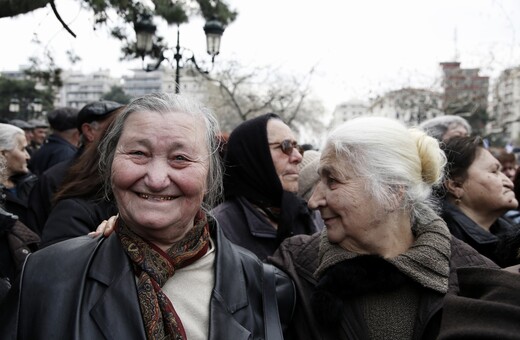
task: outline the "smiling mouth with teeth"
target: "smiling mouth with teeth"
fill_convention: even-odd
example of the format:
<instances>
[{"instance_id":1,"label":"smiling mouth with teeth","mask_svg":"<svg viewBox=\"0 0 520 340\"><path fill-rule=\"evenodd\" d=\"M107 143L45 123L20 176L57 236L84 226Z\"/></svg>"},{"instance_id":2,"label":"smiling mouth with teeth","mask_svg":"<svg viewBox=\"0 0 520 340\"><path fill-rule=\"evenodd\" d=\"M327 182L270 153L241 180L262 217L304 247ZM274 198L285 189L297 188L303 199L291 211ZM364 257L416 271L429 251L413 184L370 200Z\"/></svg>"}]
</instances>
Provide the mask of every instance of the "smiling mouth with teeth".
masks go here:
<instances>
[{"instance_id":1,"label":"smiling mouth with teeth","mask_svg":"<svg viewBox=\"0 0 520 340\"><path fill-rule=\"evenodd\" d=\"M156 200L161 201L170 201L174 199L174 196L160 196L150 195L146 194L138 193L138 196L144 199Z\"/></svg>"}]
</instances>

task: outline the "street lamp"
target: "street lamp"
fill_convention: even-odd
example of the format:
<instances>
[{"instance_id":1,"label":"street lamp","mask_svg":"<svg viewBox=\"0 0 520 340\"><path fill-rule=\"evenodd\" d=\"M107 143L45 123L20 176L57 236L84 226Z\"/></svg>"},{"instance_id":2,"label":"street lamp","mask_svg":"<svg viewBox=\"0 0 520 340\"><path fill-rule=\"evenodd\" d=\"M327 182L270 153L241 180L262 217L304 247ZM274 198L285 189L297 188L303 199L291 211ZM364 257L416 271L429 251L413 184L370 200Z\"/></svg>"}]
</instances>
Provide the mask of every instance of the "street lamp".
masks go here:
<instances>
[{"instance_id":1,"label":"street lamp","mask_svg":"<svg viewBox=\"0 0 520 340\"><path fill-rule=\"evenodd\" d=\"M219 54L221 37L223 36L224 28L221 22L213 18L206 23L203 28L206 35L207 49L207 53L212 56L212 64L214 61L215 56Z\"/></svg>"},{"instance_id":2,"label":"street lamp","mask_svg":"<svg viewBox=\"0 0 520 340\"><path fill-rule=\"evenodd\" d=\"M136 33L137 49L144 62L144 56L152 50L153 46L153 38L156 28L148 17L146 17L141 21L136 23L134 26ZM219 54L221 38L225 29L222 23L216 19L212 19L207 21L203 28L206 35L207 52L212 58L212 65L214 62L215 56ZM176 63L175 88L175 93L180 93L180 62L182 58L182 54L180 52L180 28L177 24L177 37L175 49L175 53L173 57ZM148 66L142 68L146 71L150 72L158 69L163 60L167 59L162 55L154 66L146 65ZM186 60L193 62L196 68L199 72L208 73L201 70L196 62L195 57L193 56Z\"/></svg>"},{"instance_id":3,"label":"street lamp","mask_svg":"<svg viewBox=\"0 0 520 340\"><path fill-rule=\"evenodd\" d=\"M150 16L143 16L143 20L139 21L134 24L134 30L136 31L137 49L143 60L146 53L151 51L153 44L153 36L156 30L155 26L152 22Z\"/></svg>"},{"instance_id":4,"label":"street lamp","mask_svg":"<svg viewBox=\"0 0 520 340\"><path fill-rule=\"evenodd\" d=\"M19 112L20 110L20 103L18 99L16 98L12 98L10 101L9 107L9 111L15 113Z\"/></svg>"},{"instance_id":5,"label":"street lamp","mask_svg":"<svg viewBox=\"0 0 520 340\"><path fill-rule=\"evenodd\" d=\"M42 102L42 100L38 98L34 98L33 101L26 106L24 114L26 116L24 117L27 121L29 119L28 114L31 113L36 113L37 115L42 112L43 107ZM19 113L21 108L20 104L20 100L17 98L12 98L10 101L9 107L9 111L13 113Z\"/></svg>"}]
</instances>

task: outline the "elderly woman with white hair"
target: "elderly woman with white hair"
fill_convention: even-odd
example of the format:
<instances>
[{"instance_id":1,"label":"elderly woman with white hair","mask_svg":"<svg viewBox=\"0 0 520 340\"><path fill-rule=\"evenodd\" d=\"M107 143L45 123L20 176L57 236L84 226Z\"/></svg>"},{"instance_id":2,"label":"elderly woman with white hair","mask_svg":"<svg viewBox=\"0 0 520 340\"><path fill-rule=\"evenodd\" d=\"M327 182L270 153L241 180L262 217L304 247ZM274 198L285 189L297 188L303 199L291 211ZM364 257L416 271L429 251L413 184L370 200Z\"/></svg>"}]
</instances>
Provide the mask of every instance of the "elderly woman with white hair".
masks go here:
<instances>
[{"instance_id":1,"label":"elderly woman with white hair","mask_svg":"<svg viewBox=\"0 0 520 340\"><path fill-rule=\"evenodd\" d=\"M437 338L444 298L458 292L457 269L462 266L496 267L493 263L462 242L452 237L446 225L436 212L434 204L430 198L432 187L441 183L446 158L437 141L420 130L408 129L398 121L379 117L365 117L351 120L338 127L328 137L321 154L319 169L320 179L309 201L309 206L320 211L326 227L324 231L311 236L299 235L286 240L269 260L289 273L296 283L300 305L296 309L292 330L298 339L415 339Z\"/></svg>"},{"instance_id":2,"label":"elderly woman with white hair","mask_svg":"<svg viewBox=\"0 0 520 340\"><path fill-rule=\"evenodd\" d=\"M27 256L38 249L40 240L39 236L19 221L18 217L4 210L3 204L0 202L0 306L7 295L20 271ZM7 181L7 161L4 156L0 156L0 181L3 182Z\"/></svg>"},{"instance_id":3,"label":"elderly woman with white hair","mask_svg":"<svg viewBox=\"0 0 520 340\"><path fill-rule=\"evenodd\" d=\"M31 190L37 180L37 176L31 173L28 167L28 163L30 156L26 149L28 144L25 133L22 129L10 124L0 124L0 153L5 161L6 168L5 175L0 184L4 200L4 206L7 211L17 216L23 224L28 225L27 216L27 211L28 197Z\"/></svg>"}]
</instances>

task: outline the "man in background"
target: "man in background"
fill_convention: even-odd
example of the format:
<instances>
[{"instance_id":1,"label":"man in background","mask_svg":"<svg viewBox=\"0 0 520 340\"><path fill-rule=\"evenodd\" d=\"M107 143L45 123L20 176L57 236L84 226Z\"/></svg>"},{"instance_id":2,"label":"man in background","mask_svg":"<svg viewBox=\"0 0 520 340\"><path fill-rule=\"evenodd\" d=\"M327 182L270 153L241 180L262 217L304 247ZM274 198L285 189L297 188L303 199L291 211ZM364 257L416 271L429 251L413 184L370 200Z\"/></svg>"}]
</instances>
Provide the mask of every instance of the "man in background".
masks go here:
<instances>
[{"instance_id":1,"label":"man in background","mask_svg":"<svg viewBox=\"0 0 520 340\"><path fill-rule=\"evenodd\" d=\"M54 194L58 189L69 168L86 147L100 138L111 120L107 119L124 106L117 102L101 100L87 104L79 111L76 121L76 127L81 135L81 145L74 157L66 161L61 162L53 166L40 175L39 181L34 187L30 195L29 200L28 218L30 227L41 235L43 228L52 208L52 199Z\"/></svg>"},{"instance_id":2,"label":"man in background","mask_svg":"<svg viewBox=\"0 0 520 340\"><path fill-rule=\"evenodd\" d=\"M52 166L60 162L74 158L78 148L80 140L80 133L77 129L77 123L78 109L69 107L58 108L51 112L47 116L52 132L43 145L35 152L31 161L31 171L39 176Z\"/></svg>"}]
</instances>

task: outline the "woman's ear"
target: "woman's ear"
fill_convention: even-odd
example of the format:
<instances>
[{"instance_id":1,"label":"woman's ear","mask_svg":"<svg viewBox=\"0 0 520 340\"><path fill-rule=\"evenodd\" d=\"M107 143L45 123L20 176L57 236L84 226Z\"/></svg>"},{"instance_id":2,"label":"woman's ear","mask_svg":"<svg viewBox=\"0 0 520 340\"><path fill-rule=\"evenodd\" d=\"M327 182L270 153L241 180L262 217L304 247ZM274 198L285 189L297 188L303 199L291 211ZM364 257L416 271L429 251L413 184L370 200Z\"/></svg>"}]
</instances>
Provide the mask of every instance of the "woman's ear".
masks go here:
<instances>
[{"instance_id":1,"label":"woman's ear","mask_svg":"<svg viewBox=\"0 0 520 340\"><path fill-rule=\"evenodd\" d=\"M448 192L457 199L461 199L464 194L464 191L463 184L460 180L448 179L446 179L444 184Z\"/></svg>"}]
</instances>

